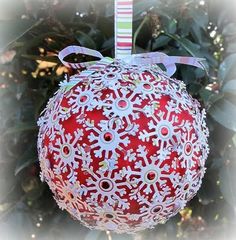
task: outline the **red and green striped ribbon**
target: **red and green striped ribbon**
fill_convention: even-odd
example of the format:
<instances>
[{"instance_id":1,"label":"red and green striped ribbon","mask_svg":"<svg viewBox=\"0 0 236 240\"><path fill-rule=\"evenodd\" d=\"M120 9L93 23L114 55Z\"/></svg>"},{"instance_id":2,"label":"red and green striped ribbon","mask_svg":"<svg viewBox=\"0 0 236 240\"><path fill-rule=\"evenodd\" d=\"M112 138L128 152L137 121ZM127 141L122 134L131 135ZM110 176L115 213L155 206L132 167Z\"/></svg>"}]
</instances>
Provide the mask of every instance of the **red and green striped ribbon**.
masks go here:
<instances>
[{"instance_id":1,"label":"red and green striped ribbon","mask_svg":"<svg viewBox=\"0 0 236 240\"><path fill-rule=\"evenodd\" d=\"M115 12L114 16L115 24L115 58L120 59L131 55L132 51L132 30L133 10L133 0L115 0Z\"/></svg>"}]
</instances>

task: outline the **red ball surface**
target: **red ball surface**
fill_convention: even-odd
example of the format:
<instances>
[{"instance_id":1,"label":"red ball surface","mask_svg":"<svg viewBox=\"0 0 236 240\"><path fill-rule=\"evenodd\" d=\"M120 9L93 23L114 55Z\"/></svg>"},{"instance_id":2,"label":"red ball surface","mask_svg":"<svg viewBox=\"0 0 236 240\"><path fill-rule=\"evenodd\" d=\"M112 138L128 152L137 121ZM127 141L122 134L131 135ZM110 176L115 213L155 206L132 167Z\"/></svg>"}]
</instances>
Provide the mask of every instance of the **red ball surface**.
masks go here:
<instances>
[{"instance_id":1,"label":"red ball surface","mask_svg":"<svg viewBox=\"0 0 236 240\"><path fill-rule=\"evenodd\" d=\"M159 223L163 223L178 212L196 193L200 186L205 170L205 161L209 152L207 142L208 132L205 121L205 111L200 109L199 103L188 94L182 82L168 77L156 67L146 67L128 66L121 62L114 62L103 70L92 74L86 78L82 79L77 75L72 76L71 81L75 84L69 89L62 86L48 104L43 115L38 122L40 127L38 145L42 179L46 181L53 193L58 204L62 209L66 209L71 215L89 227L104 230L113 230L120 233L124 232L129 233L152 227Z\"/></svg>"}]
</instances>

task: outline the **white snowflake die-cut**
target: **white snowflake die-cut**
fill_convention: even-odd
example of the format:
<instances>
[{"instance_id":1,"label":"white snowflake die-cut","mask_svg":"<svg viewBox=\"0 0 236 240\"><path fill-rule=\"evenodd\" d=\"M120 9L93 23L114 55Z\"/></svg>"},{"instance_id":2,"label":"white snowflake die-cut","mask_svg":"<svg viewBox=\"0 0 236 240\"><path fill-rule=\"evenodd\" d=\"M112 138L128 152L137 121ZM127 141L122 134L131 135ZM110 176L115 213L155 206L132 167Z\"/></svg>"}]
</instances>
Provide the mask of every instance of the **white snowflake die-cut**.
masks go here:
<instances>
[{"instance_id":1,"label":"white snowflake die-cut","mask_svg":"<svg viewBox=\"0 0 236 240\"><path fill-rule=\"evenodd\" d=\"M173 201L173 199L169 198L166 199L162 198L161 201L153 200L155 201L145 201L143 205L140 209L140 216L142 216L142 219L144 223L147 223L142 227L149 228L150 228L154 226L159 223L165 223L167 219L171 216L175 215L178 212L174 212Z\"/></svg>"},{"instance_id":2,"label":"white snowflake die-cut","mask_svg":"<svg viewBox=\"0 0 236 240\"><path fill-rule=\"evenodd\" d=\"M54 105L50 104L51 107L46 110L45 114L38 119L37 123L40 128L39 136L41 134L46 134L50 139L54 139L55 137L55 132L59 129L60 125L59 121L60 121L59 109L60 107L60 102L54 102ZM53 101L52 99L51 101Z\"/></svg>"},{"instance_id":3,"label":"white snowflake die-cut","mask_svg":"<svg viewBox=\"0 0 236 240\"><path fill-rule=\"evenodd\" d=\"M119 172L106 171L106 172L101 171L97 170L95 173L92 169L90 172L90 176L86 181L86 185L83 186L84 191L83 192L83 196L84 194L87 198L89 203L93 205L98 206L104 203L108 204L110 206L116 206L124 210L129 208L129 204L128 199L122 197L126 194L127 187L129 190L131 187L130 183L125 182L121 173Z\"/></svg>"},{"instance_id":4,"label":"white snowflake die-cut","mask_svg":"<svg viewBox=\"0 0 236 240\"><path fill-rule=\"evenodd\" d=\"M79 165L79 161L83 161L83 156L81 153L81 147L78 142L78 141L82 139L83 134L83 130L77 129L79 130L75 131L73 135L69 133L65 133L65 131L61 126L56 135L54 144L51 143L49 146L49 151L52 153L55 160L55 163L53 167L56 174L59 174L67 172L69 173L68 176L69 181L73 183L76 181L76 176L77 174L76 169L78 169Z\"/></svg>"},{"instance_id":5,"label":"white snowflake die-cut","mask_svg":"<svg viewBox=\"0 0 236 240\"><path fill-rule=\"evenodd\" d=\"M161 98L162 94L163 94L163 90L162 86L160 82L160 76L156 76L151 73L149 69L149 71L145 70L144 72L138 72L134 74L131 74L131 75L134 80L135 87L133 88L134 92L140 94L141 99L147 99L151 101L156 101Z\"/></svg>"},{"instance_id":6,"label":"white snowflake die-cut","mask_svg":"<svg viewBox=\"0 0 236 240\"><path fill-rule=\"evenodd\" d=\"M130 125L132 125L132 121L137 119L139 118L139 114L142 110L141 106L140 105L142 101L140 97L137 93L130 89L121 87L123 88L117 89L113 89L113 93L112 91L104 100L97 101L97 105L99 109L103 109L103 114L107 117L116 117L121 119L126 123Z\"/></svg>"},{"instance_id":7,"label":"white snowflake die-cut","mask_svg":"<svg viewBox=\"0 0 236 240\"><path fill-rule=\"evenodd\" d=\"M159 148L158 152L160 160L164 160L169 155L171 151L176 150L179 140L180 142L182 132L189 128L189 122L185 120L179 120L178 115L175 113L173 105L169 102L165 105L166 111L159 110L155 115L153 115L148 123L148 130L142 130L139 135L139 139L140 139L144 142L149 142L151 138L154 145Z\"/></svg>"},{"instance_id":8,"label":"white snowflake die-cut","mask_svg":"<svg viewBox=\"0 0 236 240\"><path fill-rule=\"evenodd\" d=\"M58 206L62 209L67 209L67 211L75 213L75 214L79 220L82 212L87 211L92 211L92 209L86 202L82 201L81 196L81 187L79 183L80 182L73 183L73 184L66 180L64 180L61 176L57 176L55 177L54 182L50 183L50 187L53 192L55 192L55 197L54 197L57 202ZM80 212L74 210L76 209L80 209Z\"/></svg>"},{"instance_id":9,"label":"white snowflake die-cut","mask_svg":"<svg viewBox=\"0 0 236 240\"><path fill-rule=\"evenodd\" d=\"M82 220L87 226L86 222L91 222L90 228L101 229L106 229L110 231L115 231L118 233L123 233L131 231L131 230L128 224L128 216L127 216L123 214L123 210L119 208L114 209L113 207L105 203L104 202L103 206L99 206L95 207L93 212L87 212L82 216Z\"/></svg>"},{"instance_id":10,"label":"white snowflake die-cut","mask_svg":"<svg viewBox=\"0 0 236 240\"><path fill-rule=\"evenodd\" d=\"M95 88L107 88L112 90L115 89L119 88L120 84L120 80L121 81L123 77L122 74L125 70L125 68L120 65L115 64L111 64L103 70L98 72L93 73L90 77L91 78L91 82Z\"/></svg>"},{"instance_id":11,"label":"white snowflake die-cut","mask_svg":"<svg viewBox=\"0 0 236 240\"><path fill-rule=\"evenodd\" d=\"M191 128L184 133L183 134L183 138L180 139L180 143L177 149L178 155L178 159L180 160L181 166L182 168L186 168L190 169L195 166L197 165L200 166L200 162L197 162L200 160L199 153L201 145L201 144L199 141L199 140L194 132L196 132Z\"/></svg>"},{"instance_id":12,"label":"white snowflake die-cut","mask_svg":"<svg viewBox=\"0 0 236 240\"><path fill-rule=\"evenodd\" d=\"M77 113L84 114L86 110L87 111L91 111L97 106L94 104L96 99L100 99L101 95L101 93L100 91L93 88L93 86L90 86L88 82L82 82L81 84L77 85L73 92L68 96L69 100L68 102L71 107L73 113Z\"/></svg>"},{"instance_id":13,"label":"white snowflake die-cut","mask_svg":"<svg viewBox=\"0 0 236 240\"><path fill-rule=\"evenodd\" d=\"M163 190L162 192L166 195L170 194L170 189L167 184L167 179L170 180L173 186L177 185L179 178L179 174L173 171L169 171L170 168L169 164L165 163L161 160L159 158L157 154L148 156L148 151L145 147L140 145L137 150L137 158L133 169L129 166L122 168L123 175L137 188L131 191L131 198L137 198L139 192L142 191L147 195L152 194L152 195L160 191L159 190L161 187Z\"/></svg>"},{"instance_id":14,"label":"white snowflake die-cut","mask_svg":"<svg viewBox=\"0 0 236 240\"><path fill-rule=\"evenodd\" d=\"M97 128L91 121L87 120L84 125L86 130L88 131L92 130L88 136L89 142L91 143L90 147L92 148L94 152L96 157L107 159L116 159L120 156L119 152L123 150L123 147L127 147L130 142L129 137L129 135L135 135L138 130L138 125L130 129L122 129L122 124L119 119L113 119L110 121L103 120L98 124Z\"/></svg>"}]
</instances>

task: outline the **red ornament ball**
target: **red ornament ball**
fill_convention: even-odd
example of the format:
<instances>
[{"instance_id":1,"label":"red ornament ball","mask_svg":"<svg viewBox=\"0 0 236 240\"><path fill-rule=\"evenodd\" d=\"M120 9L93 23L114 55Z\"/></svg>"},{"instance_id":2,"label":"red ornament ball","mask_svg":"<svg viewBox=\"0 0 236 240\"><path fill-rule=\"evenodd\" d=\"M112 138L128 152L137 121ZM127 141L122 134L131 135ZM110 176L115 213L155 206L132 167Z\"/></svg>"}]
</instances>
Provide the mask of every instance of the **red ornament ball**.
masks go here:
<instances>
[{"instance_id":1,"label":"red ornament ball","mask_svg":"<svg viewBox=\"0 0 236 240\"><path fill-rule=\"evenodd\" d=\"M103 230L112 230L119 233L131 233L153 227L159 223L164 223L172 216L176 215L196 193L200 186L205 170L205 162L209 151L207 142L208 132L205 121L205 111L200 109L200 104L187 93L183 82L167 77L158 67L150 66L130 66L120 61L115 61L103 70L95 72L83 79L79 74L71 77L69 82L63 82L54 97L50 99L44 112L38 122L40 128L38 142L38 147L41 169L41 176L48 184L60 208L65 209L75 218L79 220L88 227Z\"/></svg>"}]
</instances>

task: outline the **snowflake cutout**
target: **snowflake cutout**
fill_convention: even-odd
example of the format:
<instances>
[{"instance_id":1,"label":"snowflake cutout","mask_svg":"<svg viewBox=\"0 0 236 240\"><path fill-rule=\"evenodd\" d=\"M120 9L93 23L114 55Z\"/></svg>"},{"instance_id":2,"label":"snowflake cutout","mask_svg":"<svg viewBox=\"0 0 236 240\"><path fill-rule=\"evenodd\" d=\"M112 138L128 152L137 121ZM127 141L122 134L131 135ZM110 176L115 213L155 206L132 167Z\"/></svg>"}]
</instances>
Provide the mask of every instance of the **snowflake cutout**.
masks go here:
<instances>
[{"instance_id":1,"label":"snowflake cutout","mask_svg":"<svg viewBox=\"0 0 236 240\"><path fill-rule=\"evenodd\" d=\"M133 91L123 88L118 89L120 90L114 89L113 88L113 93L111 93L103 100L97 101L97 105L99 109L103 108L103 114L107 117L117 117L123 120L124 121L125 120L127 124L132 125L131 121L139 118L139 113L142 109L138 106L141 104L141 100L139 96Z\"/></svg>"},{"instance_id":2,"label":"snowflake cutout","mask_svg":"<svg viewBox=\"0 0 236 240\"><path fill-rule=\"evenodd\" d=\"M89 202L92 204L96 205L100 203L106 202L108 205L122 207L120 208L125 209L129 208L129 202L125 199L121 198L126 194L126 187L131 188L130 184L123 181L123 178L120 173L116 172L113 176L113 172L109 171L110 172L105 172L97 170L98 171L94 172L90 171L91 177L87 179L86 184L83 189L84 189L84 195L85 195L89 198Z\"/></svg>"},{"instance_id":3,"label":"snowflake cutout","mask_svg":"<svg viewBox=\"0 0 236 240\"><path fill-rule=\"evenodd\" d=\"M88 138L91 144L91 146L90 146L94 151L96 157L104 157L105 159L109 159L116 160L119 155L120 157L120 155L117 150L122 151L122 146L127 146L130 142L129 137L126 135L135 135L139 127L135 127L131 129L127 129L126 131L119 131L120 129L121 124L119 120L117 119L113 119L110 121L102 120L98 125L98 127L95 127L88 119L85 123L85 126L86 130L92 130L92 131L88 136Z\"/></svg>"},{"instance_id":4,"label":"snowflake cutout","mask_svg":"<svg viewBox=\"0 0 236 240\"><path fill-rule=\"evenodd\" d=\"M83 135L83 131L82 130L78 130L74 132L74 136L73 136L69 133L66 134L63 128L60 128L59 132L57 132L61 134L58 134L55 140L55 144L50 144L49 149L52 154L53 152L53 156L56 162L55 166L54 167L54 171L57 175L58 174L64 173L69 171L70 172L68 176L69 179L73 184L76 180L76 176L77 174L75 170L77 169L79 165L78 161L83 159L83 155L81 155L79 144L77 142L81 139Z\"/></svg>"},{"instance_id":5,"label":"snowflake cutout","mask_svg":"<svg viewBox=\"0 0 236 240\"><path fill-rule=\"evenodd\" d=\"M139 160L141 157L141 160L135 162L134 169L133 171L130 166L123 168L123 175L132 183L139 187L133 192L132 197L137 196L138 191L142 191L147 195L151 193L159 192L159 188L162 188L166 195L170 194L167 184L167 179L171 180L173 185L176 185L179 177L177 173L169 172L170 165L166 164L162 164L164 163L159 159L157 155L147 157L148 153L146 147L140 145L137 150L138 153L137 156Z\"/></svg>"},{"instance_id":6,"label":"snowflake cutout","mask_svg":"<svg viewBox=\"0 0 236 240\"><path fill-rule=\"evenodd\" d=\"M157 114L152 116L152 118L148 124L148 129L149 127L150 133L145 130L144 130L140 133L139 137L143 142L147 141L147 143L150 139L151 136L152 138L153 144L159 147L158 153L161 160L163 160L167 157L171 150L176 150L174 149L177 145L177 144L181 137L181 132L186 130L189 126L189 122L184 120L180 121L174 111L173 104L172 106L170 101L166 106L166 110L165 112L160 110Z\"/></svg>"},{"instance_id":7,"label":"snowflake cutout","mask_svg":"<svg viewBox=\"0 0 236 240\"><path fill-rule=\"evenodd\" d=\"M95 100L100 98L101 96L101 92L98 90L96 90L87 83L83 83L79 85L77 85L77 86L73 92L68 96L69 100L68 102L70 105L73 113L77 113L84 114L85 111L92 111L95 107L94 102Z\"/></svg>"}]
</instances>

